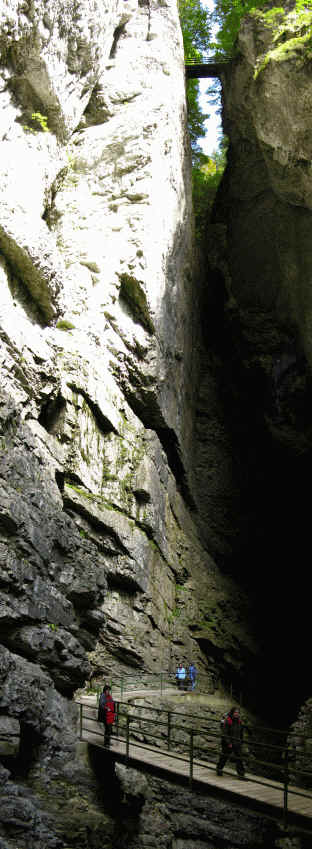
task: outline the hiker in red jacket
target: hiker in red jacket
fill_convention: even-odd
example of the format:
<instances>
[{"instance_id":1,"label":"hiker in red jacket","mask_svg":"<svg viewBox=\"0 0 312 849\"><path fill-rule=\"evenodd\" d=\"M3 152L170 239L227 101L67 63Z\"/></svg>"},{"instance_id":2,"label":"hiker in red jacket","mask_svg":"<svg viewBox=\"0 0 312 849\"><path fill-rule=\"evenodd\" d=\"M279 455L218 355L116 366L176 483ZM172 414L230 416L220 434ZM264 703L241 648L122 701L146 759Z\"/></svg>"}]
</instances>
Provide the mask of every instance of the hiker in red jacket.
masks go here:
<instances>
[{"instance_id":1,"label":"hiker in red jacket","mask_svg":"<svg viewBox=\"0 0 312 849\"><path fill-rule=\"evenodd\" d=\"M115 705L110 692L110 688L107 684L103 689L99 702L98 715L98 721L103 722L105 731L104 736L104 746L108 748L110 747L112 728L115 718Z\"/></svg>"},{"instance_id":2,"label":"hiker in red jacket","mask_svg":"<svg viewBox=\"0 0 312 849\"><path fill-rule=\"evenodd\" d=\"M235 761L237 772L240 778L245 779L245 771L242 759L242 753L243 727L238 708L232 707L228 714L223 718L221 725L222 730L221 735L221 743L222 751L216 769L217 775L221 775L227 760L233 754Z\"/></svg>"}]
</instances>

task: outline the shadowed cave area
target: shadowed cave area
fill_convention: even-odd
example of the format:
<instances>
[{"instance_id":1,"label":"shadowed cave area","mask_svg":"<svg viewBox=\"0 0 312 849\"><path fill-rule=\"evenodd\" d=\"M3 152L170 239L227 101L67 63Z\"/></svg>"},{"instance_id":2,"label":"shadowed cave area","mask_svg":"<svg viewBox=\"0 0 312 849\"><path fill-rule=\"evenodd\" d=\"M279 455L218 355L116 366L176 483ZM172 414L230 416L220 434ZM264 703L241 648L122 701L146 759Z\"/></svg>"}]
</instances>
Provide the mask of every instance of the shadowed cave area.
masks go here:
<instances>
[{"instance_id":1,"label":"shadowed cave area","mask_svg":"<svg viewBox=\"0 0 312 849\"><path fill-rule=\"evenodd\" d=\"M214 549L213 554L224 572L233 577L247 593L254 633L260 648L260 656L253 666L248 668L238 683L252 706L277 727L287 727L295 718L301 705L309 696L309 687L303 665L300 661L306 642L306 631L310 613L307 564L310 532L309 490L312 466L311 421L312 381L300 341L293 330L279 326L278 318L255 306L248 312L229 305L222 273L212 269L203 291L201 315L205 351L214 365L218 398L224 417L224 425L231 445L233 484L228 551ZM202 487L209 486L209 475Z\"/></svg>"}]
</instances>

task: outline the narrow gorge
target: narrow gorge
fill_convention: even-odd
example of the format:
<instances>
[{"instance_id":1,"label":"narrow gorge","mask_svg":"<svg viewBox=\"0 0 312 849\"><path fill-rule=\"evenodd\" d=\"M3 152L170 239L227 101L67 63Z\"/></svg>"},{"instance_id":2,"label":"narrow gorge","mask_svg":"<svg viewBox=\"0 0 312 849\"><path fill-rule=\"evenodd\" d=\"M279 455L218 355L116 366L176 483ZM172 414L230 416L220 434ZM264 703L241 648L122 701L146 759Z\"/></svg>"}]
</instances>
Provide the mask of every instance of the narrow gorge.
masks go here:
<instances>
[{"instance_id":1,"label":"narrow gorge","mask_svg":"<svg viewBox=\"0 0 312 849\"><path fill-rule=\"evenodd\" d=\"M0 849L309 849L311 837L293 835L284 839L279 825L252 811L242 811L117 765L115 771L95 752L78 745L76 692L128 675L175 671L178 662L196 662L202 692L241 692L245 711L278 728L303 727L312 744L312 695L305 663L310 603L307 561L309 547L308 490L312 457L311 382L312 346L312 119L310 105L312 78L311 11L267 6L242 18L236 54L222 70L222 117L229 144L227 165L201 245L195 239L183 45L176 0L3 0L0 9L0 685Z\"/></svg>"}]
</instances>

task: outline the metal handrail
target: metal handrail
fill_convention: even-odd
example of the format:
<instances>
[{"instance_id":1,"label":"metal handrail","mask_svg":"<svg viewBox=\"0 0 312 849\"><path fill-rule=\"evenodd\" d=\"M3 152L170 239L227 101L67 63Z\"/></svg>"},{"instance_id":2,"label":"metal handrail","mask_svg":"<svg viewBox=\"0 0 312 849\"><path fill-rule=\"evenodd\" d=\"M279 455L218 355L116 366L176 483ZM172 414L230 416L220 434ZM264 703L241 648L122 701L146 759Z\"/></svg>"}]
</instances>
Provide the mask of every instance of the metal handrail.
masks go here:
<instances>
[{"instance_id":1,"label":"metal handrail","mask_svg":"<svg viewBox=\"0 0 312 849\"><path fill-rule=\"evenodd\" d=\"M117 697L116 690L120 690L120 699L122 700L125 690L134 687L138 684L142 685L143 680L144 684L148 683L150 688L155 690L159 689L162 694L165 684L171 681L176 681L176 672L170 672L167 670L162 670L158 672L150 672L142 671L137 676L130 673L125 673L120 677L112 679L108 676L110 686L114 691L115 698ZM218 679L215 686L215 689L221 688L225 690L229 690L231 697L235 700L242 706L243 700L243 696L241 691L235 693L232 682L228 682ZM200 685L200 675L197 675L197 691L202 693L209 692L209 690L204 690ZM96 686L96 694L98 699L102 689L101 686ZM186 682L188 682L188 676L186 676ZM149 682L145 681L149 678ZM152 684L150 682L152 678Z\"/></svg>"},{"instance_id":2,"label":"metal handrail","mask_svg":"<svg viewBox=\"0 0 312 849\"><path fill-rule=\"evenodd\" d=\"M119 709L124 705L129 709L128 703L117 702L118 725L117 732L113 735L119 740L125 740L126 746L126 758L129 759L130 741L134 742L137 747L155 751L155 745L144 744L136 739L136 734L142 732L142 722L163 727L167 724L162 721L123 712ZM268 778L264 781L258 776L254 777L248 773L249 782L275 788L278 785L283 793L283 812L284 824L287 820L289 794L312 799L312 794L304 792L300 789L289 786L289 749L287 745L274 748L284 755L283 770L281 765L263 761L262 763L271 769L278 768L282 773L282 780L272 783L272 779ZM172 751L172 733L170 736L170 725L172 721L172 713L181 716L175 712L168 711L167 726L167 754L174 759L185 761L189 763L189 783L191 788L193 781L193 769L195 764L203 765L203 759L198 760L194 754L194 729L183 727L183 731L189 738L188 753L179 753ZM79 737L83 740L83 703L80 703ZM145 738L154 738L155 734L148 733L145 728L143 732ZM215 769L215 763L205 761L207 769ZM215 747L209 756L219 754L219 748ZM98 722L96 718L88 716L88 721ZM161 712L156 708L150 708L146 705L145 709ZM181 726L175 725L171 730L181 730ZM100 732L94 730L93 735L103 736ZM121 734L124 726L126 730L125 735ZM225 774L230 776L231 772L224 770ZM214 738L216 734L210 731L210 735ZM157 746L157 752L161 750ZM300 770L295 771L300 774ZM312 779L312 770L310 774Z\"/></svg>"},{"instance_id":3,"label":"metal handrail","mask_svg":"<svg viewBox=\"0 0 312 849\"><path fill-rule=\"evenodd\" d=\"M146 729L142 729L142 723L153 724L159 727L167 726L167 750L164 749L171 757L189 762L189 781L192 786L194 764L203 764L203 755L199 761L194 754L194 739L196 735L196 729L178 725L172 726L172 715L182 716L179 712L167 711L167 723L161 720L140 715L131 714L127 711L122 712L120 708L125 705L129 711L129 703L117 702L118 728L114 735L117 740L126 740L126 756L129 757L130 740L132 740L138 748L143 748L155 751L155 746L140 743L136 738L136 733L143 733L145 738L154 738L155 734L149 733ZM261 761L254 759L254 763L260 763L272 770L276 769L283 774L283 779L277 782L267 777L265 781L261 781L261 777L254 773L256 777L248 776L250 782L273 788L278 784L283 794L283 814L285 822L287 817L289 794L312 799L312 794L289 785L289 755L291 751L288 745L282 746L275 745L274 749L283 756L283 763L278 764L273 762ZM188 754L172 752L172 734L173 730L183 730L189 739ZM79 702L80 706L79 731L80 739L83 739L83 703ZM149 710L157 713L166 712L145 705L139 710ZM215 763L204 761L208 769L215 769ZM219 747L215 747L209 754L210 757L219 753ZM98 722L96 718L88 716L88 721ZM209 735L213 738L217 736L215 732L210 731ZM312 780L312 771L305 770L305 775L309 774ZM266 744L253 742L255 746L262 746ZM126 734L119 733L124 727L126 728ZM102 736L96 729L92 734ZM301 774L301 770L293 769L297 774ZM230 771L224 770L226 775L231 775ZM244 760L248 762L248 758L244 753ZM212 723L219 721L211 718ZM270 729L271 733L275 733L275 729ZM133 728L134 724L138 726L136 730ZM130 733L130 723L132 727L132 733ZM204 732L202 727L198 733ZM157 747L157 752L162 750Z\"/></svg>"},{"instance_id":4,"label":"metal handrail","mask_svg":"<svg viewBox=\"0 0 312 849\"><path fill-rule=\"evenodd\" d=\"M252 734L256 731L270 733L274 735L283 735L284 737L288 734L286 730L260 726L249 726L244 723L244 728L246 732ZM134 705L115 699L115 700L119 705L123 705L128 708L147 711L154 712L158 714L163 713L168 713L168 709L147 705ZM196 721L202 723L198 732L204 731L209 733L211 730L207 723L215 723L219 728L220 723L220 719L212 717L201 719L202 718L196 715ZM174 716L182 717L184 719L190 719L194 722L194 713L181 712L170 709L170 713ZM264 746L267 748L275 748L278 744L265 743L254 741L254 745Z\"/></svg>"},{"instance_id":5,"label":"metal handrail","mask_svg":"<svg viewBox=\"0 0 312 849\"><path fill-rule=\"evenodd\" d=\"M214 56L202 56L197 58L191 57L185 57L184 61L186 65L192 65L223 64L227 64L231 61L232 57L224 58L218 58Z\"/></svg>"},{"instance_id":6,"label":"metal handrail","mask_svg":"<svg viewBox=\"0 0 312 849\"><path fill-rule=\"evenodd\" d=\"M142 687L142 679L149 679L149 687L153 690L153 683L155 686L155 690L159 689L162 694L166 681L175 680L175 673L171 673L163 670L159 672L141 672L137 675L133 675L132 673L126 673L122 676L113 680L111 686L116 692L119 688L121 700L126 689L130 689L140 684ZM101 688L97 686L97 693L99 693Z\"/></svg>"}]
</instances>

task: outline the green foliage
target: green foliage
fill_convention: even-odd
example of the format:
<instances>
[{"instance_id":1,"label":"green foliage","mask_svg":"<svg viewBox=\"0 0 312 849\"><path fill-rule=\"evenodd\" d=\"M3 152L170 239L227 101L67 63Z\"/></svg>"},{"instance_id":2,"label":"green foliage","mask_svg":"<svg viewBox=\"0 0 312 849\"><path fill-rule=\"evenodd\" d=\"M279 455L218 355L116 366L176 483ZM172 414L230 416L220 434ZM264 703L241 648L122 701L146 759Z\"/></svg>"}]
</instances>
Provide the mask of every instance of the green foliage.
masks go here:
<instances>
[{"instance_id":1,"label":"green foliage","mask_svg":"<svg viewBox=\"0 0 312 849\"><path fill-rule=\"evenodd\" d=\"M264 0L215 0L215 8L213 13L203 9L199 0L179 0L179 8L185 54L187 58L203 60L203 54L208 52L217 59L233 58L235 54L237 38L242 17L249 13L260 17L263 24L276 30L274 37L274 43L283 42L267 54L256 71L257 76L270 60L281 61L301 55L309 61L312 55L311 20L312 0L296 0L294 9L287 13L281 6L263 10ZM226 146L211 157L205 157L197 141L205 135L205 121L209 116L202 113L199 104L199 85L197 80L188 80L187 87L188 122L192 150L193 172L193 201L197 235L201 237L225 166ZM210 29L212 24L217 25L218 29L214 42L210 41Z\"/></svg>"},{"instance_id":2,"label":"green foliage","mask_svg":"<svg viewBox=\"0 0 312 849\"><path fill-rule=\"evenodd\" d=\"M273 61L277 63L292 59L305 58L309 60L312 58L312 46L310 32L304 36L292 38L281 44L273 50L268 52L265 56L262 62L256 69L254 75L254 79L257 79L259 75L270 62Z\"/></svg>"},{"instance_id":3,"label":"green foliage","mask_svg":"<svg viewBox=\"0 0 312 849\"><path fill-rule=\"evenodd\" d=\"M201 153L201 149L198 143L198 139L204 137L206 133L205 122L209 115L202 112L199 103L199 83L197 79L190 79L187 84L187 99L188 121L188 126L192 152L192 162L194 166L199 163Z\"/></svg>"},{"instance_id":4,"label":"green foliage","mask_svg":"<svg viewBox=\"0 0 312 849\"><path fill-rule=\"evenodd\" d=\"M267 10L263 9L265 5L264 0L216 0L213 16L215 22L219 28L215 42L210 44L217 57L224 58L234 56L236 47L236 41L242 17L249 13L255 13L259 12L264 23L268 26L275 26L279 24L287 14L283 7L274 7ZM293 11L297 17L309 17L309 12L312 8L312 0L296 0L295 6Z\"/></svg>"},{"instance_id":5,"label":"green foliage","mask_svg":"<svg viewBox=\"0 0 312 849\"><path fill-rule=\"evenodd\" d=\"M179 0L179 10L183 39L185 56L189 58L200 58L201 54L206 52L209 46L210 34L210 13L201 6L200 0Z\"/></svg>"},{"instance_id":6,"label":"green foliage","mask_svg":"<svg viewBox=\"0 0 312 849\"><path fill-rule=\"evenodd\" d=\"M284 18L285 14L285 10L281 7L274 7L266 12L263 16L265 20L266 25L268 26L272 26L278 24L280 20Z\"/></svg>"},{"instance_id":7,"label":"green foliage","mask_svg":"<svg viewBox=\"0 0 312 849\"><path fill-rule=\"evenodd\" d=\"M214 200L226 163L226 139L222 144L220 151L215 151L210 158L202 153L197 166L193 170L192 178L193 186L193 204L195 219L196 234L197 238L201 239L207 226L207 222Z\"/></svg>"},{"instance_id":8,"label":"green foliage","mask_svg":"<svg viewBox=\"0 0 312 849\"><path fill-rule=\"evenodd\" d=\"M186 57L201 60L203 55L209 49L210 31L210 13L201 6L200 0L179 0L179 10L182 33L183 37L184 51ZM187 81L187 95L188 125L191 143L193 164L196 164L201 151L198 142L198 138L204 137L206 132L205 126L205 122L209 115L202 112L199 103L199 83L197 79L192 79Z\"/></svg>"},{"instance_id":9,"label":"green foliage","mask_svg":"<svg viewBox=\"0 0 312 849\"><path fill-rule=\"evenodd\" d=\"M49 132L47 115L46 117L39 112L36 112L32 113L32 120L36 122L41 128L43 132Z\"/></svg>"},{"instance_id":10,"label":"green foliage","mask_svg":"<svg viewBox=\"0 0 312 849\"><path fill-rule=\"evenodd\" d=\"M214 15L215 22L219 27L215 42L210 45L217 56L223 58L232 56L235 50L235 43L239 29L242 16L255 7L259 7L261 3L250 0L216 0Z\"/></svg>"},{"instance_id":11,"label":"green foliage","mask_svg":"<svg viewBox=\"0 0 312 849\"><path fill-rule=\"evenodd\" d=\"M69 321L64 319L59 319L56 325L57 329L64 331L69 331L73 329L75 329L75 325Z\"/></svg>"},{"instance_id":12,"label":"green foliage","mask_svg":"<svg viewBox=\"0 0 312 849\"><path fill-rule=\"evenodd\" d=\"M312 0L296 0L296 12L298 13L303 12L304 14L307 10L311 10L312 8Z\"/></svg>"},{"instance_id":13,"label":"green foliage","mask_svg":"<svg viewBox=\"0 0 312 849\"><path fill-rule=\"evenodd\" d=\"M217 161L218 154L208 157L204 155L197 141L206 135L205 121L210 116L202 112L199 103L199 80L190 78L187 83L187 93L188 125L192 151L193 206L194 208L196 232L198 237L202 235L225 165L225 148ZM204 55L211 51L210 35L211 13L202 7L200 0L179 0L179 9L185 56L189 58L198 59L199 62L204 60ZM219 98L219 92L214 85L206 93Z\"/></svg>"},{"instance_id":14,"label":"green foliage","mask_svg":"<svg viewBox=\"0 0 312 849\"><path fill-rule=\"evenodd\" d=\"M31 119L33 126L28 126L26 124L23 128L25 132L34 134L39 132L39 127L44 133L50 132L48 126L48 117L43 115L39 112L33 112L31 115Z\"/></svg>"}]
</instances>

